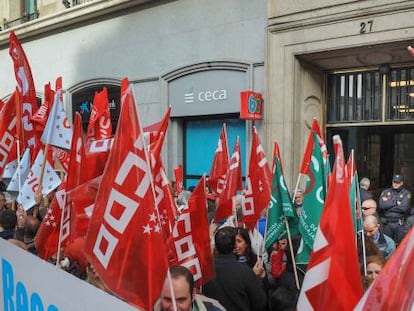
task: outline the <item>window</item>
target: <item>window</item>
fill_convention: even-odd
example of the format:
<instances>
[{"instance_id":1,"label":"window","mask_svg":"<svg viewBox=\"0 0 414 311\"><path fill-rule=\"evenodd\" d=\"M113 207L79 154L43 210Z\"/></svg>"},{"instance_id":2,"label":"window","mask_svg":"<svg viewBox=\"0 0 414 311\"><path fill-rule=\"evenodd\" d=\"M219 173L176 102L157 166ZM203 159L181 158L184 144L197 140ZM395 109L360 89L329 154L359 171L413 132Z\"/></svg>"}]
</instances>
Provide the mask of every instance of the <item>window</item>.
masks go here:
<instances>
[{"instance_id":1,"label":"window","mask_svg":"<svg viewBox=\"0 0 414 311\"><path fill-rule=\"evenodd\" d=\"M23 16L25 17L26 21L35 19L38 17L37 4L37 0L24 0L24 9Z\"/></svg>"},{"instance_id":2,"label":"window","mask_svg":"<svg viewBox=\"0 0 414 311\"><path fill-rule=\"evenodd\" d=\"M389 81L387 85L387 120L414 120L414 68L404 68L402 69L394 69L390 71L390 76Z\"/></svg>"},{"instance_id":3,"label":"window","mask_svg":"<svg viewBox=\"0 0 414 311\"><path fill-rule=\"evenodd\" d=\"M328 108L328 123L350 122L381 121L381 105L382 99L381 84L381 76L379 71L370 71L368 72L356 72L336 74L332 74L328 75L328 96L327 100Z\"/></svg>"}]
</instances>

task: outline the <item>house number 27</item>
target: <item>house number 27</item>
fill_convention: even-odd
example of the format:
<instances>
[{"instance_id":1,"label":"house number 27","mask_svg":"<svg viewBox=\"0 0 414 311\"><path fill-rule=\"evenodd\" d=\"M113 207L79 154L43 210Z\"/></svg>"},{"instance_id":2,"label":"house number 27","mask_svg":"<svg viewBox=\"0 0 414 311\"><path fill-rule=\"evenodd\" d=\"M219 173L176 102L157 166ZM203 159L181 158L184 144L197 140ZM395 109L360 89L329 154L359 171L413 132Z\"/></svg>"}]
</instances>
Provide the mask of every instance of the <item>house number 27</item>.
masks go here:
<instances>
[{"instance_id":1,"label":"house number 27","mask_svg":"<svg viewBox=\"0 0 414 311\"><path fill-rule=\"evenodd\" d=\"M375 21L371 20L368 20L370 21L362 22L360 24L360 34L363 34L372 32L373 22Z\"/></svg>"}]
</instances>

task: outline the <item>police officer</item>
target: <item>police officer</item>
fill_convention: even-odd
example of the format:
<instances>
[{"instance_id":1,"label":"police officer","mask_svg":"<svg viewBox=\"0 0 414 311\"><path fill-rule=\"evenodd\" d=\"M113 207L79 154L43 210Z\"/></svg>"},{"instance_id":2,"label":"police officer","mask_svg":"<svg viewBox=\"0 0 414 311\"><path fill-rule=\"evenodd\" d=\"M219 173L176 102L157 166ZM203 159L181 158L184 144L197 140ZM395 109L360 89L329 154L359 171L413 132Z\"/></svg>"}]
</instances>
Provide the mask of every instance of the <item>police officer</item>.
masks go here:
<instances>
[{"instance_id":1,"label":"police officer","mask_svg":"<svg viewBox=\"0 0 414 311\"><path fill-rule=\"evenodd\" d=\"M382 216L381 220L383 224L382 228L384 233L392 238L398 245L406 234L405 219L409 211L411 194L407 189L403 188L403 176L398 174L393 176L392 183L392 187L384 190L381 194L379 200L379 206Z\"/></svg>"}]
</instances>

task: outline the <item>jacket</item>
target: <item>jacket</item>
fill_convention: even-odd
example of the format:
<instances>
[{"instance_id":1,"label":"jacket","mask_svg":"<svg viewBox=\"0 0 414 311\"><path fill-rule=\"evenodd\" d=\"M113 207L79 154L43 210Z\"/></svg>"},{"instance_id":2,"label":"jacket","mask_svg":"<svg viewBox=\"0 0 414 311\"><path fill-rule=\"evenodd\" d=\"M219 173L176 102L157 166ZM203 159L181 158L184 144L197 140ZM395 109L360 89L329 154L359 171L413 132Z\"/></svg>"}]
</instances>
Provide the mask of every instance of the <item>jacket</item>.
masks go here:
<instances>
[{"instance_id":1,"label":"jacket","mask_svg":"<svg viewBox=\"0 0 414 311\"><path fill-rule=\"evenodd\" d=\"M196 294L194 301L194 305L195 304L198 311L226 311L226 310L217 300L213 299L207 297L202 295ZM159 299L156 303L153 309L153 311L163 311L162 306L161 299Z\"/></svg>"}]
</instances>

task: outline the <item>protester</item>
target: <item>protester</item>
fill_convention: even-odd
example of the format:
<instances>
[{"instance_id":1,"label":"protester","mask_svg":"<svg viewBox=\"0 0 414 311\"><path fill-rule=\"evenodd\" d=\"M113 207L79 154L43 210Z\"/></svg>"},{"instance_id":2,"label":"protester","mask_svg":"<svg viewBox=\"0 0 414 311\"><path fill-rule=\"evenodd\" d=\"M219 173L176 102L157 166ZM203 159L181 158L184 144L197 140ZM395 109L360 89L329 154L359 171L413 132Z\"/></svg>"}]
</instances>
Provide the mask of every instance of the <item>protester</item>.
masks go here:
<instances>
[{"instance_id":1,"label":"protester","mask_svg":"<svg viewBox=\"0 0 414 311\"><path fill-rule=\"evenodd\" d=\"M398 174L393 176L392 183L392 187L384 190L381 194L379 200L380 215L382 216L381 220L383 227L382 229L384 233L390 237L398 244L401 242L407 231L405 225L405 218L409 212L411 195L409 191L403 187L403 176Z\"/></svg>"},{"instance_id":2,"label":"protester","mask_svg":"<svg viewBox=\"0 0 414 311\"><path fill-rule=\"evenodd\" d=\"M301 189L297 189L295 194L294 201L294 206L297 214L300 218L302 214L303 198L304 198L303 194L303 190Z\"/></svg>"},{"instance_id":3,"label":"protester","mask_svg":"<svg viewBox=\"0 0 414 311\"><path fill-rule=\"evenodd\" d=\"M0 211L0 238L6 239L6 240L14 238L15 233L15 229L17 222L17 218L16 213L12 211L7 209L4 209Z\"/></svg>"},{"instance_id":4,"label":"protester","mask_svg":"<svg viewBox=\"0 0 414 311\"><path fill-rule=\"evenodd\" d=\"M368 289L370 285L374 282L377 277L386 263L386 259L382 256L368 256L366 260L366 276L363 276L363 284L364 290Z\"/></svg>"},{"instance_id":5,"label":"protester","mask_svg":"<svg viewBox=\"0 0 414 311\"><path fill-rule=\"evenodd\" d=\"M273 249L270 256L271 260L271 276L274 278L278 279L286 269L286 267L287 257L285 251L288 243L287 239L281 239L273 243Z\"/></svg>"},{"instance_id":6,"label":"protester","mask_svg":"<svg viewBox=\"0 0 414 311\"><path fill-rule=\"evenodd\" d=\"M166 277L161 293L160 298L156 303L153 310L156 311L174 311L174 300L178 311L192 311L196 310L201 311L224 311L226 310L217 300L209 298L197 293L194 284L194 278L190 271L185 266L173 266L169 268L170 278Z\"/></svg>"},{"instance_id":7,"label":"protester","mask_svg":"<svg viewBox=\"0 0 414 311\"><path fill-rule=\"evenodd\" d=\"M395 242L391 238L385 234L380 230L380 225L376 217L372 215L368 215L370 216L366 216L363 224L365 233L369 238L370 236L382 253L387 260L394 252L396 248Z\"/></svg>"},{"instance_id":8,"label":"protester","mask_svg":"<svg viewBox=\"0 0 414 311\"><path fill-rule=\"evenodd\" d=\"M363 216L364 217L371 215L372 215L378 218L378 220L380 220L379 216L377 212L377 204L375 200L371 199L365 199L367 200L362 201L361 207Z\"/></svg>"},{"instance_id":9,"label":"protester","mask_svg":"<svg viewBox=\"0 0 414 311\"><path fill-rule=\"evenodd\" d=\"M297 280L299 284L296 283L296 278L294 270L294 261L292 257L289 244L287 244L285 248L286 260L286 264L285 268L282 272L277 280L277 282L273 282L273 286L269 294L269 310L274 311L295 311L299 295L299 289L303 281L304 276L304 272L297 268ZM301 235L297 235L292 238L293 256L296 256L297 251L300 243Z\"/></svg>"},{"instance_id":10,"label":"protester","mask_svg":"<svg viewBox=\"0 0 414 311\"><path fill-rule=\"evenodd\" d=\"M360 196L361 202L366 201L364 200L372 199L373 197L372 193L373 192L369 191L370 185L370 180L366 177L365 177L360 180Z\"/></svg>"},{"instance_id":11,"label":"protester","mask_svg":"<svg viewBox=\"0 0 414 311\"><path fill-rule=\"evenodd\" d=\"M6 204L7 202L5 194L2 192L0 192L0 211L4 210L5 208L6 210Z\"/></svg>"},{"instance_id":12,"label":"protester","mask_svg":"<svg viewBox=\"0 0 414 311\"><path fill-rule=\"evenodd\" d=\"M248 230L242 227L238 227L236 230L235 244L235 248L234 252L239 262L247 264L259 278L260 278L267 293L270 287L266 270L265 265L261 258L257 256L255 251L252 248Z\"/></svg>"},{"instance_id":13,"label":"protester","mask_svg":"<svg viewBox=\"0 0 414 311\"><path fill-rule=\"evenodd\" d=\"M40 222L39 221L36 217L29 215L27 215L25 223L24 232L24 241L28 248L28 251L32 253L33 254L37 254L37 252L34 241L40 226Z\"/></svg>"},{"instance_id":14,"label":"protester","mask_svg":"<svg viewBox=\"0 0 414 311\"><path fill-rule=\"evenodd\" d=\"M267 304L267 298L265 290L261 281L247 265L239 262L234 254L235 239L236 233L235 229L231 227L219 228L215 235L215 246L216 252L214 262L216 278L206 283L203 288L203 293L207 296L216 299L229 311L262 311L266 310Z\"/></svg>"}]
</instances>

